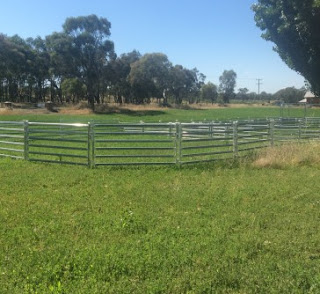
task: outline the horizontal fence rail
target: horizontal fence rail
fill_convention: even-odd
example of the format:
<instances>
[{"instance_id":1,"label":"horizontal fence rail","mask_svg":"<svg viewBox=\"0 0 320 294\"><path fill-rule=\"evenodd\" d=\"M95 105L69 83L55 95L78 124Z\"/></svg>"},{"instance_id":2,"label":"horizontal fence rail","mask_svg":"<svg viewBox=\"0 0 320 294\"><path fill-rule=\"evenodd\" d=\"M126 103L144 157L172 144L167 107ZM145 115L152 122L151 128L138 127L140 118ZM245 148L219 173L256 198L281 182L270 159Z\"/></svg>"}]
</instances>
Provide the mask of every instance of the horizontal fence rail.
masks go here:
<instances>
[{"instance_id":1,"label":"horizontal fence rail","mask_svg":"<svg viewBox=\"0 0 320 294\"><path fill-rule=\"evenodd\" d=\"M179 166L185 164L230 159L247 154L253 150L281 143L287 141L311 139L320 139L320 118L285 118L232 121L221 122L173 123L60 123L0 121L0 156L34 161L80 165L85 165L90 167L120 165L175 165Z\"/></svg>"},{"instance_id":2,"label":"horizontal fence rail","mask_svg":"<svg viewBox=\"0 0 320 294\"><path fill-rule=\"evenodd\" d=\"M25 158L25 146L26 144L25 135L28 131L27 130L27 123L23 122L2 121L0 124L0 156L8 157L12 158L23 159Z\"/></svg>"}]
</instances>

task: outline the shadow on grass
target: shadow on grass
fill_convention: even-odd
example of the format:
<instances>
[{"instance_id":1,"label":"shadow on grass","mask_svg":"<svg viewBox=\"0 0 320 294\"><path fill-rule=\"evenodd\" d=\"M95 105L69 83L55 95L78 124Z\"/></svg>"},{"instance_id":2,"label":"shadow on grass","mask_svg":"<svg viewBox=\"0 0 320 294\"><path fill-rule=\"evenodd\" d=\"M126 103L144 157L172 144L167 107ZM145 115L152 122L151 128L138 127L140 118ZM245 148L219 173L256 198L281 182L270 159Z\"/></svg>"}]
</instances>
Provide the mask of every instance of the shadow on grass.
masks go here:
<instances>
[{"instance_id":1,"label":"shadow on grass","mask_svg":"<svg viewBox=\"0 0 320 294\"><path fill-rule=\"evenodd\" d=\"M104 106L98 107L97 107L94 113L98 115L113 114L121 114L125 115L138 117L147 116L153 116L162 115L166 114L166 112L161 110L147 110L149 109L144 110L138 109L139 110L134 110L120 107L103 105Z\"/></svg>"}]
</instances>

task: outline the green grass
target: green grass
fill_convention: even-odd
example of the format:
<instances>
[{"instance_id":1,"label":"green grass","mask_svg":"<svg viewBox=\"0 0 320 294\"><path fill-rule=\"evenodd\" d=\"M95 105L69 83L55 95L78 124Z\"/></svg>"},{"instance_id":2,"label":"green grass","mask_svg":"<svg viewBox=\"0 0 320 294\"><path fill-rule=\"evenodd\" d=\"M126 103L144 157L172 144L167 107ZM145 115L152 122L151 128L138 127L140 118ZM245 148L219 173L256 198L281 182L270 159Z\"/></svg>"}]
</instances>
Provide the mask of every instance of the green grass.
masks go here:
<instances>
[{"instance_id":1,"label":"green grass","mask_svg":"<svg viewBox=\"0 0 320 294\"><path fill-rule=\"evenodd\" d=\"M167 167L113 168L89 169L82 167L41 164L5 159L0 159L0 293L320 293L320 234L319 230L320 212L319 207L320 173L318 165L280 168L254 168L250 164L189 166L181 169Z\"/></svg>"},{"instance_id":2,"label":"green grass","mask_svg":"<svg viewBox=\"0 0 320 294\"><path fill-rule=\"evenodd\" d=\"M196 121L207 120L245 119L252 118L280 117L280 107L256 107L234 108L224 107L226 108L195 110L171 109L147 110L138 110L136 111L124 109L119 113L95 114L91 115L71 115L55 113L50 114L34 115L30 114L21 116L15 114L2 116L0 120L17 120L26 119L30 121L40 121L83 122L93 121L124 122L138 122L141 120L145 122L167 122L172 121L189 122L192 120ZM283 113L284 117L304 117L304 108L293 108L291 109L285 109ZM320 108L313 108L307 110L307 117L320 116Z\"/></svg>"},{"instance_id":3,"label":"green grass","mask_svg":"<svg viewBox=\"0 0 320 294\"><path fill-rule=\"evenodd\" d=\"M296 164L281 164L279 160L272 162L271 158L283 158L274 153L262 152L263 156L253 164L246 162L231 162L185 166L180 169L173 167L123 167L89 169L85 167L37 163L0 158L0 293L220 293L320 293L320 237L319 224L320 218L319 183L320 167L317 154L287 160ZM123 114L81 116L62 115L32 116L4 116L2 120L77 121L100 120L143 121L184 121L208 119L224 119L277 116L278 108L226 109L189 111L183 110L170 110L155 114L145 113L146 116ZM283 149L284 153L290 153L300 151L295 149Z\"/></svg>"}]
</instances>

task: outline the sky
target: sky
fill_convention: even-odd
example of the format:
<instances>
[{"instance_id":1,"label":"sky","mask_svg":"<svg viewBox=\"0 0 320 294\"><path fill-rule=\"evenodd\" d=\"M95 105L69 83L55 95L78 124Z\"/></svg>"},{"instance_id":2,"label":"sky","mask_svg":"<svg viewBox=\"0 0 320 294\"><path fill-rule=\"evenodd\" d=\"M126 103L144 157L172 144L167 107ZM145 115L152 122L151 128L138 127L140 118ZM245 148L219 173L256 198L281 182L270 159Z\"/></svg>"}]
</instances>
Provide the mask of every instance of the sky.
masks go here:
<instances>
[{"instance_id":1,"label":"sky","mask_svg":"<svg viewBox=\"0 0 320 294\"><path fill-rule=\"evenodd\" d=\"M62 26L66 18L95 14L100 17L107 18L111 23L111 34L110 39L115 43L115 50L118 55L138 50L141 54L159 52L165 53L173 64L180 64L189 69L196 68L207 77L206 82L211 81L218 86L219 78L224 70L234 70L237 74L237 89L246 87L251 91L258 92L257 79L261 79L260 91L272 93L286 87L292 87L301 88L304 84L304 78L288 68L273 49L273 44L261 38L261 32L256 26L254 20L254 14L251 9L254 0L130 0L80 0L74 1L62 0L48 1L30 0L12 0L2 3L0 13L0 32L9 36L17 34L23 38L40 36L44 37L54 32L62 31Z\"/></svg>"}]
</instances>

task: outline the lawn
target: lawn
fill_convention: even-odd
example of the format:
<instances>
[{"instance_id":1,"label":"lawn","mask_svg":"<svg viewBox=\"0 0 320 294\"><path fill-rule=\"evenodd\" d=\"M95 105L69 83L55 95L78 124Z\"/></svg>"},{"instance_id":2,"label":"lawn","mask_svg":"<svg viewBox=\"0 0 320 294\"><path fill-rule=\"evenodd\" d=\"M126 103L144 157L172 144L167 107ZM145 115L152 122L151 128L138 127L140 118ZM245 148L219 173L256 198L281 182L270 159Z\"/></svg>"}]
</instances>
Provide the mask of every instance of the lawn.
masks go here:
<instances>
[{"instance_id":1,"label":"lawn","mask_svg":"<svg viewBox=\"0 0 320 294\"><path fill-rule=\"evenodd\" d=\"M160 167L120 168L90 170L82 167L52 165L0 159L1 192L0 197L0 235L0 293L320 293L320 235L318 226L320 219L319 203L320 173L318 166L304 166L284 168L255 168L246 164L227 166L202 165L180 169Z\"/></svg>"},{"instance_id":2,"label":"lawn","mask_svg":"<svg viewBox=\"0 0 320 294\"><path fill-rule=\"evenodd\" d=\"M265 118L281 116L281 111L279 107L265 107L224 107L209 109L177 109L159 108L151 109L147 107L137 107L137 109L133 110L129 108L119 108L111 109L102 113L91 114L85 111L81 114L77 114L77 111L70 111L70 115L63 112L59 113L41 114L27 114L21 115L18 110L11 112L6 112L7 115L1 115L1 120L18 120L25 119L31 121L76 122L100 121L107 122L138 122L142 121L147 122L169 122L180 121L180 122L221 120L234 119L232 120L241 119ZM299 108L284 109L282 115L285 117L304 117L304 107ZM307 108L307 117L320 117L320 108Z\"/></svg>"},{"instance_id":3,"label":"lawn","mask_svg":"<svg viewBox=\"0 0 320 294\"><path fill-rule=\"evenodd\" d=\"M320 287L320 212L319 189L320 164L310 158L291 165L272 165L266 168L252 163L252 157L244 161L193 165L182 167L122 167L91 169L85 167L36 163L0 158L0 293L320 293ZM174 111L166 116L171 119L181 111ZM88 119L69 116L68 119ZM47 116L40 119L50 119L54 116Z\"/></svg>"}]
</instances>

